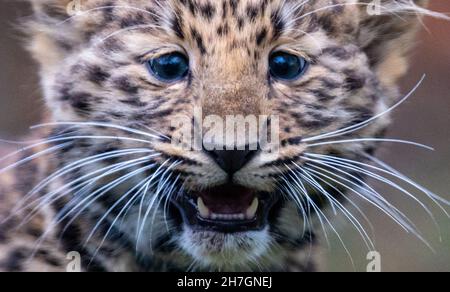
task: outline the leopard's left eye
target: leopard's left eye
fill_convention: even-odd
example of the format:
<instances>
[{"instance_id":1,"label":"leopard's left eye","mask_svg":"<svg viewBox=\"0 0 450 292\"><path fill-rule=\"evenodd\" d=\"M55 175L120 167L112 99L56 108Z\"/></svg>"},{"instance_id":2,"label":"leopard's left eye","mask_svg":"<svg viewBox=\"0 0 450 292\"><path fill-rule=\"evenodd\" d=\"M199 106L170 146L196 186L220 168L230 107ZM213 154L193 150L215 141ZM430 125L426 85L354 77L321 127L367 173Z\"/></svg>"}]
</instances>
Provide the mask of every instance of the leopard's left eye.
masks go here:
<instances>
[{"instance_id":1,"label":"leopard's left eye","mask_svg":"<svg viewBox=\"0 0 450 292\"><path fill-rule=\"evenodd\" d=\"M189 62L188 58L184 55L178 52L164 55L157 58L152 59L147 62L147 66L150 72L156 77L161 80L165 82L170 82L177 81L187 76L189 72Z\"/></svg>"},{"instance_id":2,"label":"leopard's left eye","mask_svg":"<svg viewBox=\"0 0 450 292\"><path fill-rule=\"evenodd\" d=\"M271 53L269 61L270 74L273 78L283 80L290 81L294 80L298 78L305 73L308 66L308 62L304 58L285 52L280 52Z\"/></svg>"}]
</instances>

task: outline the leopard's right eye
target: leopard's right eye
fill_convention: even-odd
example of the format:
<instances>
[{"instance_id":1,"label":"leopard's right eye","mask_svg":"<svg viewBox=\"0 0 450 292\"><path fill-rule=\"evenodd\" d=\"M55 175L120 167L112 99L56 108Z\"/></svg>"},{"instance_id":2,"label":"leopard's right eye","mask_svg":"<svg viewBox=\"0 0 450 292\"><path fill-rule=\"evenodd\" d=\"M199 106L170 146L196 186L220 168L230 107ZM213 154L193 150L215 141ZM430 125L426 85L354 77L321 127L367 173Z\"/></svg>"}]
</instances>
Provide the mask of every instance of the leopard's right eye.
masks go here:
<instances>
[{"instance_id":1,"label":"leopard's right eye","mask_svg":"<svg viewBox=\"0 0 450 292\"><path fill-rule=\"evenodd\" d=\"M296 79L303 75L308 67L308 62L304 58L285 52L279 51L281 52L276 52L271 55L269 60L270 74L275 79L287 81L291 81Z\"/></svg>"},{"instance_id":2,"label":"leopard's right eye","mask_svg":"<svg viewBox=\"0 0 450 292\"><path fill-rule=\"evenodd\" d=\"M173 82L182 79L188 75L189 71L189 62L188 58L184 55L177 52L168 54L152 59L147 62L147 66L149 70L154 76L162 81L167 82Z\"/></svg>"}]
</instances>

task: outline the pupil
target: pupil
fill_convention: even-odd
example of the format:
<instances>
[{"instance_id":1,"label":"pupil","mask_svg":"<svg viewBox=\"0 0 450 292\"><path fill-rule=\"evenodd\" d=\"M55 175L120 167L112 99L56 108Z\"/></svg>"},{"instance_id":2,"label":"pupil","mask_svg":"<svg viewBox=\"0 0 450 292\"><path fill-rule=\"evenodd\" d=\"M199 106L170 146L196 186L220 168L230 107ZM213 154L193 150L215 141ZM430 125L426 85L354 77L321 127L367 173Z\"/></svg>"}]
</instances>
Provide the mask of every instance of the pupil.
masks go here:
<instances>
[{"instance_id":1,"label":"pupil","mask_svg":"<svg viewBox=\"0 0 450 292\"><path fill-rule=\"evenodd\" d=\"M272 56L270 64L270 68L272 76L280 79L291 80L296 78L301 75L302 71L304 68L304 64L302 59L296 56L286 53L280 52L282 53L276 53Z\"/></svg>"},{"instance_id":2,"label":"pupil","mask_svg":"<svg viewBox=\"0 0 450 292\"><path fill-rule=\"evenodd\" d=\"M169 55L163 56L154 60L150 61L150 66L154 74L158 77L165 80L170 81L182 78L187 74L188 70L188 62L184 56L180 54L171 54Z\"/></svg>"}]
</instances>

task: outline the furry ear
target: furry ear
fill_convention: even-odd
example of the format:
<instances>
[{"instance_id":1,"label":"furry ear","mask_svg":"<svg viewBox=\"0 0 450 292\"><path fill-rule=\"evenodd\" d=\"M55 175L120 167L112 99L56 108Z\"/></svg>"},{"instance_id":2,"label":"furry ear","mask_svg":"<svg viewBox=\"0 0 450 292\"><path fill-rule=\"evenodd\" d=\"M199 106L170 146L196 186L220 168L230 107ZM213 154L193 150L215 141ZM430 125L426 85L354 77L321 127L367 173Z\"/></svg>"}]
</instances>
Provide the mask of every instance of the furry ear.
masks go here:
<instances>
[{"instance_id":1,"label":"furry ear","mask_svg":"<svg viewBox=\"0 0 450 292\"><path fill-rule=\"evenodd\" d=\"M35 15L37 19L44 21L52 21L63 20L68 17L69 17L75 13L77 8L81 6L81 0L29 0L32 6Z\"/></svg>"},{"instance_id":2,"label":"furry ear","mask_svg":"<svg viewBox=\"0 0 450 292\"><path fill-rule=\"evenodd\" d=\"M417 31L420 26L423 16L427 15L436 16L444 16L426 9L428 0L359 0L361 9L361 21L359 26L358 41L359 45L365 50L369 58L371 64L376 70L381 81L388 85L392 85L396 83L400 77L406 73L407 69L407 61L406 56L408 52L414 44L414 38Z\"/></svg>"},{"instance_id":3,"label":"furry ear","mask_svg":"<svg viewBox=\"0 0 450 292\"><path fill-rule=\"evenodd\" d=\"M78 4L82 3L87 0L27 0L32 4L33 14L24 27L25 31L31 38L28 47L33 56L41 65L41 69L44 71L52 70L74 47L81 43L82 39L79 29L76 28L74 23L66 20L73 16L74 9L78 8Z\"/></svg>"}]
</instances>

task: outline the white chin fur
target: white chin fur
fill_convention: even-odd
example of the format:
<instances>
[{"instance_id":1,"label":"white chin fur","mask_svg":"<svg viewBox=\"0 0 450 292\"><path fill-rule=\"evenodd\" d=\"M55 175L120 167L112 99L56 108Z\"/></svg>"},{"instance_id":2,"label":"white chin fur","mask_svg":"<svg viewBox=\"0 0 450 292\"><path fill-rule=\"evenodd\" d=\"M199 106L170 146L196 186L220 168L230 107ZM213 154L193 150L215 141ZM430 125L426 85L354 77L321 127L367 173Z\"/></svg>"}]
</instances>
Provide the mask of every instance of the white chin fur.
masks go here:
<instances>
[{"instance_id":1,"label":"white chin fur","mask_svg":"<svg viewBox=\"0 0 450 292\"><path fill-rule=\"evenodd\" d=\"M181 248L195 260L196 267L203 269L208 269L224 271L229 270L250 270L253 266L254 262L268 252L271 242L271 238L267 228L261 231L255 231L231 234L226 234L208 231L194 231L189 226L184 225L182 234L179 238L178 243Z\"/></svg>"}]
</instances>

